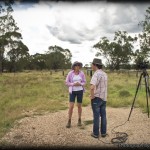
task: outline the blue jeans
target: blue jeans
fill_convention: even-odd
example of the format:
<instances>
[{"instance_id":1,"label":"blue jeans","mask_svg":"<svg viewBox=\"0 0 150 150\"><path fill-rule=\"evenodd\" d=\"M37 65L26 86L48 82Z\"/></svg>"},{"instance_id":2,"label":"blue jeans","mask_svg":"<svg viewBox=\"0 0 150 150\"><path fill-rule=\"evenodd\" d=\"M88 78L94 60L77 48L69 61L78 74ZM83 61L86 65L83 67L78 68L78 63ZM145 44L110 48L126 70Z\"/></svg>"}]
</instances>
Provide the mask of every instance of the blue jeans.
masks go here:
<instances>
[{"instance_id":1,"label":"blue jeans","mask_svg":"<svg viewBox=\"0 0 150 150\"><path fill-rule=\"evenodd\" d=\"M97 97L96 97L92 100L91 101L92 108L93 112L93 119L94 117L93 122L93 131L94 135L99 136L99 128L102 130L100 130L101 134L106 134L107 126L106 111L106 101L103 100ZM98 126L100 126L100 121L101 123L101 128ZM101 121L100 119L101 117Z\"/></svg>"}]
</instances>

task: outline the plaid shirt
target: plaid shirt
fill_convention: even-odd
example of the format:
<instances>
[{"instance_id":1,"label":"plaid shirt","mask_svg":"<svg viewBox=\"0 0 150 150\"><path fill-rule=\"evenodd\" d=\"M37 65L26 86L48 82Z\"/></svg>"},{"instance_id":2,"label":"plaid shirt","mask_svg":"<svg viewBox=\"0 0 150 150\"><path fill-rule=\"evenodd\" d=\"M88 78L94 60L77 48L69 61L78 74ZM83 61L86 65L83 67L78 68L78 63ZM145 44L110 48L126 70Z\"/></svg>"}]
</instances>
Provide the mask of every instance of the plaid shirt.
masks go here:
<instances>
[{"instance_id":1,"label":"plaid shirt","mask_svg":"<svg viewBox=\"0 0 150 150\"><path fill-rule=\"evenodd\" d=\"M90 83L91 84L95 85L94 94L95 97L98 97L105 101L107 101L107 74L103 71L101 69L97 70L93 75Z\"/></svg>"}]
</instances>

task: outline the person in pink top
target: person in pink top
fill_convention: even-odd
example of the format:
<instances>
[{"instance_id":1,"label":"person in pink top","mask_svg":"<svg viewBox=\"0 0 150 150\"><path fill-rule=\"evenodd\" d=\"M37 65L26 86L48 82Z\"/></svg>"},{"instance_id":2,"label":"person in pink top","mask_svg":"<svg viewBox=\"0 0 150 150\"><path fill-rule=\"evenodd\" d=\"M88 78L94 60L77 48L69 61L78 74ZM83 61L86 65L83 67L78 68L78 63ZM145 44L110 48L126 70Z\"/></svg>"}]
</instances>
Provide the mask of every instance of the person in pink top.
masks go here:
<instances>
[{"instance_id":1,"label":"person in pink top","mask_svg":"<svg viewBox=\"0 0 150 150\"><path fill-rule=\"evenodd\" d=\"M82 63L77 61L73 63L72 68L72 69L68 74L66 78L66 85L68 86L69 92L69 106L68 117L68 121L66 127L69 128L71 127L71 120L73 112L74 105L76 96L77 98L78 114L78 126L81 126L82 125L81 120L82 109L82 105L83 93L85 90L84 86L86 82L85 76L83 71L79 70L82 68Z\"/></svg>"}]
</instances>

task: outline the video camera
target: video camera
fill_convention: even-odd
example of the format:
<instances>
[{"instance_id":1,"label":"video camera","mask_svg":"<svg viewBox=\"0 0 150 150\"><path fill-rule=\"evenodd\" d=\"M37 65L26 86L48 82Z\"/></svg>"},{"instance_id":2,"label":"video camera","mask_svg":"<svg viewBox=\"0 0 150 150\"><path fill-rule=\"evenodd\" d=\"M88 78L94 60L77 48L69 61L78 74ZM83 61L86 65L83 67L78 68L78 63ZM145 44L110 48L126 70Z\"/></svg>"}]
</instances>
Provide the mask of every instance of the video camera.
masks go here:
<instances>
[{"instance_id":1,"label":"video camera","mask_svg":"<svg viewBox=\"0 0 150 150\"><path fill-rule=\"evenodd\" d=\"M137 68L141 70L149 68L148 67L149 61L144 61L139 63L138 62Z\"/></svg>"}]
</instances>

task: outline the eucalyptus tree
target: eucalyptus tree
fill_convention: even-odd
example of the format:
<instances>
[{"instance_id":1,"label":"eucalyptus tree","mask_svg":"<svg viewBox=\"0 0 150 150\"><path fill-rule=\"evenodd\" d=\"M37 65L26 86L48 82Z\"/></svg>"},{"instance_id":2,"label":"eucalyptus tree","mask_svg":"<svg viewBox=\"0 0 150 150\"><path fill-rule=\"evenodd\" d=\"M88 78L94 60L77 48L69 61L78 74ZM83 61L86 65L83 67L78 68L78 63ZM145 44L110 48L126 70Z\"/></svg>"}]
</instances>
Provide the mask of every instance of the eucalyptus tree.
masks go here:
<instances>
[{"instance_id":1,"label":"eucalyptus tree","mask_svg":"<svg viewBox=\"0 0 150 150\"><path fill-rule=\"evenodd\" d=\"M136 37L132 37L125 31L117 31L115 33L113 41L108 40L108 38L106 37L102 37L99 42L92 46L98 50L96 56L101 56L105 57L107 62L106 63L108 68L112 70L116 70L120 69L120 65L124 64L128 64L132 58L133 54L134 56L133 49L133 44L137 39Z\"/></svg>"}]
</instances>

